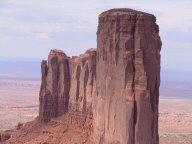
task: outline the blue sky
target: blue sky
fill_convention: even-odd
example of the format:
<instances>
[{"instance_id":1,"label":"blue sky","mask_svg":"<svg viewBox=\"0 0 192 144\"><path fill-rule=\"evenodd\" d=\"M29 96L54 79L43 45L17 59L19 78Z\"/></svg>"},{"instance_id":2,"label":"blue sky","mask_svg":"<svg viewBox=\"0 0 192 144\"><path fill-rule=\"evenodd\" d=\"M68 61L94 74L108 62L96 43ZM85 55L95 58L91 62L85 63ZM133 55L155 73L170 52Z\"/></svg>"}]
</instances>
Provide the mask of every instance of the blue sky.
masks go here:
<instances>
[{"instance_id":1,"label":"blue sky","mask_svg":"<svg viewBox=\"0 0 192 144\"><path fill-rule=\"evenodd\" d=\"M50 49L56 48L61 49L70 56L82 53L89 48L96 47L96 33L98 21L98 15L103 11L113 8L122 7L127 7L151 13L157 16L157 22L160 27L160 34L163 44L161 53L162 55L162 69L173 69L188 70L192 71L192 0L168 0L170 1L162 0L163 1L141 0L69 0L71 1L58 0L0 0L0 57L22 57L29 58L46 59Z\"/></svg>"}]
</instances>

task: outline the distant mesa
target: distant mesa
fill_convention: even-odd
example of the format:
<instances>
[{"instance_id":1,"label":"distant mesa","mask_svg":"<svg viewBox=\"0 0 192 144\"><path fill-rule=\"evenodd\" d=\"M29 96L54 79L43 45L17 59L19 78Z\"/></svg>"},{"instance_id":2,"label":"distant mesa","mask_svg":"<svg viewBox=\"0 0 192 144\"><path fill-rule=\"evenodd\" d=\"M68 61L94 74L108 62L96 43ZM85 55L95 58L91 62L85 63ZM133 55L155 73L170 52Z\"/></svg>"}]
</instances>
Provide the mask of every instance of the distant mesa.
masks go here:
<instances>
[{"instance_id":1,"label":"distant mesa","mask_svg":"<svg viewBox=\"0 0 192 144\"><path fill-rule=\"evenodd\" d=\"M160 75L160 59L161 41L159 35L159 28L156 23L156 19L154 15L130 9L124 8L122 9L113 9L106 11L99 15L99 23L97 33L97 49L88 49L85 53L75 57L68 57L64 52L57 50L51 50L47 61L42 61L41 66L42 73L41 86L39 97L40 102L39 115L39 121L46 124L53 119L65 116L71 122L67 123L78 123L78 130L84 132L88 132L90 141L85 141L85 143L102 144L159 144L158 127L158 109L159 97ZM85 125L90 125L85 127Z\"/></svg>"}]
</instances>

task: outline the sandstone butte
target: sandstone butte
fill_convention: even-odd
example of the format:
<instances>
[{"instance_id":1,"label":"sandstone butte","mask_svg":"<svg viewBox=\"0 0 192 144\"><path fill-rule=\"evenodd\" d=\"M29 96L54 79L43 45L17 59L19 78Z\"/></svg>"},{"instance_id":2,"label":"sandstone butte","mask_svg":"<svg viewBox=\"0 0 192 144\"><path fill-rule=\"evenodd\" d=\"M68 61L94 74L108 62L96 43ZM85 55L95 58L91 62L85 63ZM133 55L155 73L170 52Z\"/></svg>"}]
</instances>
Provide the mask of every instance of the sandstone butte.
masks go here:
<instances>
[{"instance_id":1,"label":"sandstone butte","mask_svg":"<svg viewBox=\"0 0 192 144\"><path fill-rule=\"evenodd\" d=\"M159 28L156 23L156 19L154 15L130 9L125 8L123 9L112 9L104 12L99 15L99 22L97 34L97 49L90 49L80 56L68 57L64 52L57 50L51 50L47 61L42 61L41 65L42 75L40 92L39 97L40 104L39 111L39 116L35 124L27 124L35 132L34 127L45 127L48 125L53 125L53 122L58 123L58 121L69 128L62 134L56 130L54 135L54 130L45 130L37 135L31 135L29 139L14 137L6 142L14 142L14 139L26 141L33 143L49 143L77 143L110 144L159 144L158 127L158 112L160 77L160 52L162 44L159 35ZM78 134L86 132L86 136L82 134L84 140L78 139ZM26 131L27 123L20 131ZM48 132L48 138L40 136ZM69 134L71 129L74 129L74 133ZM77 142L73 141L76 136ZM79 133L75 133L77 129Z\"/></svg>"}]
</instances>

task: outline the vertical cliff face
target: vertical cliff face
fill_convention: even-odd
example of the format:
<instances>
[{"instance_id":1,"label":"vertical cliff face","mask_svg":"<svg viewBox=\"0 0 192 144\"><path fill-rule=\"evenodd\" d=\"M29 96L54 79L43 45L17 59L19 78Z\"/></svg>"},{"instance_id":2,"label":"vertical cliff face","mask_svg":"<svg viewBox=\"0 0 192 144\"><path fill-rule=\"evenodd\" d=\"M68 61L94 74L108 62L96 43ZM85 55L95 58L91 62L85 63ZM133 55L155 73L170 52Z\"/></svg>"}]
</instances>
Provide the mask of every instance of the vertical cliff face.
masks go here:
<instances>
[{"instance_id":1,"label":"vertical cliff face","mask_svg":"<svg viewBox=\"0 0 192 144\"><path fill-rule=\"evenodd\" d=\"M161 42L158 33L158 27L155 22L155 17L152 15L128 9L114 9L102 13L99 17L99 23L97 35L97 55L96 78L96 92L93 103L94 103L94 130L96 143L108 143L131 144L154 144L158 143L158 100L159 92L160 70L160 54Z\"/></svg>"},{"instance_id":2,"label":"vertical cliff face","mask_svg":"<svg viewBox=\"0 0 192 144\"><path fill-rule=\"evenodd\" d=\"M74 57L71 59L70 60L70 68L71 80L70 95L69 104L69 108L71 112L78 112L83 113L88 115L92 115L92 101L94 85L95 81L96 63L96 53L95 49L89 49L91 50L87 50L85 54L81 55L78 57Z\"/></svg>"},{"instance_id":3,"label":"vertical cliff face","mask_svg":"<svg viewBox=\"0 0 192 144\"><path fill-rule=\"evenodd\" d=\"M51 50L48 59L48 66L46 61L42 61L41 65L42 75L42 80L40 92L40 99L39 97L40 102L39 117L41 121L49 121L53 117L57 117L62 115L66 112L77 112L89 115L92 115L92 97L93 85L95 80L96 56L96 52L94 49L90 49L83 54L78 57L69 58L66 54L61 51L55 50Z\"/></svg>"},{"instance_id":4,"label":"vertical cliff face","mask_svg":"<svg viewBox=\"0 0 192 144\"><path fill-rule=\"evenodd\" d=\"M139 143L143 142L145 144L149 143L154 144L158 143L159 139L158 134L158 107L160 79L160 57L161 41L159 35L159 29L155 22L156 20L154 16L138 13L137 17L135 29L135 103L136 116L135 135L135 143Z\"/></svg>"},{"instance_id":5,"label":"vertical cliff face","mask_svg":"<svg viewBox=\"0 0 192 144\"><path fill-rule=\"evenodd\" d=\"M69 59L62 51L52 50L51 51L48 58L48 67L46 61L42 61L41 65L42 73L42 80L40 92L40 103L39 116L42 121L47 121L52 117L56 117L61 115L68 111L69 94L70 84L70 78L69 63Z\"/></svg>"},{"instance_id":6,"label":"vertical cliff face","mask_svg":"<svg viewBox=\"0 0 192 144\"><path fill-rule=\"evenodd\" d=\"M41 67L42 69L42 81L40 93L40 102L39 117L41 121L47 121L53 117L57 117L66 113L79 115L90 116L93 120L93 142L97 144L159 144L158 131L158 107L160 76L160 54L161 42L158 27L156 23L156 19L153 15L129 9L113 9L102 13L99 17L99 24L97 34L97 50L91 49L79 56L70 58L60 51L52 50L49 55L48 62L42 61Z\"/></svg>"}]
</instances>

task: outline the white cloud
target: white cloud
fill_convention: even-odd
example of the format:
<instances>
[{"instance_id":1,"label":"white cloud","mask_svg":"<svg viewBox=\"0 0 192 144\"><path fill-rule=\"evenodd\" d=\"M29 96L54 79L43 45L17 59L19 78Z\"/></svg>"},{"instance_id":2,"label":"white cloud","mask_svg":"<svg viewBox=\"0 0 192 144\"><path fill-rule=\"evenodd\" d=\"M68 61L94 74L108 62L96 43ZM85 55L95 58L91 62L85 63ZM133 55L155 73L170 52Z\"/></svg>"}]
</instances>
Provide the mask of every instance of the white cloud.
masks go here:
<instances>
[{"instance_id":1,"label":"white cloud","mask_svg":"<svg viewBox=\"0 0 192 144\"><path fill-rule=\"evenodd\" d=\"M62 47L64 51L71 55L79 53L83 51L88 47L95 47L96 45L96 33L98 21L98 15L104 11L112 8L127 7L151 13L157 16L157 23L159 24L163 42L163 47L162 51L165 53L167 48L177 46L177 49L185 47L188 48L185 53L186 54L192 52L191 47L192 49L191 38L190 40L192 29L192 2L191 0L157 1L150 0L146 1L142 0L92 0L72 0L68 1L60 0L55 1L51 0L0 0L0 33L8 29L16 34L9 33L5 36L0 36L0 40L4 47L8 46L13 47L18 46L18 54L26 56L28 54L22 49L26 48L33 51L35 57L38 50L43 48L45 50L37 56L41 57L41 55L47 53L51 47ZM172 56L172 51L168 51L168 56L165 54L164 59L166 61L177 59L176 54ZM14 37L21 32L23 37L20 41ZM90 35L92 35L95 39L91 40ZM25 44L19 44L26 40ZM13 43L7 43L10 39ZM184 42L185 37L189 37ZM177 38L179 37L183 37L183 39ZM8 55L11 52L7 51ZM1 48L0 53L2 53ZM182 33L182 36L179 34Z\"/></svg>"},{"instance_id":2,"label":"white cloud","mask_svg":"<svg viewBox=\"0 0 192 144\"><path fill-rule=\"evenodd\" d=\"M14 6L3 7L3 9L1 12L5 16L0 18L2 21L6 21L7 18L9 22L1 25L14 28L14 24L18 26L18 25L22 25L17 29L21 30L26 31L27 28L28 31L49 32L54 32L67 30L82 31L82 30L89 31L95 31L97 26L97 20L98 14L105 10L116 7L128 7L137 9L153 13L157 16L157 21L161 29L166 30L177 28L181 28L186 31L192 27L192 21L190 20L192 17L192 1L188 0L178 1L143 1L123 0L119 1L113 0L87 0L77 1L79 0L64 1L58 0L57 2L48 0L43 0L39 1L31 0L25 1L27 0L6 0L8 1L3 1L5 5L13 4ZM56 20L53 19L56 18Z\"/></svg>"},{"instance_id":3,"label":"white cloud","mask_svg":"<svg viewBox=\"0 0 192 144\"><path fill-rule=\"evenodd\" d=\"M38 35L37 33L37 38L41 39L42 40L51 40L51 38L49 34L47 33L39 33Z\"/></svg>"}]
</instances>

